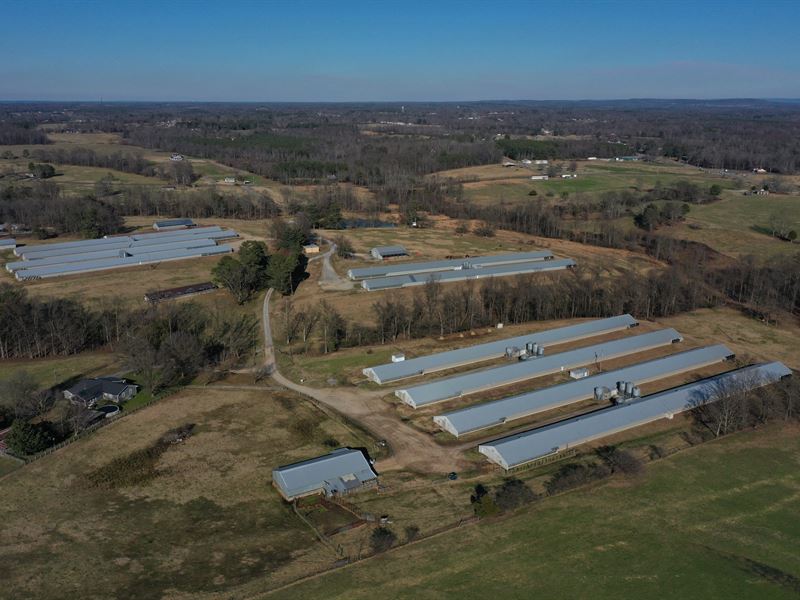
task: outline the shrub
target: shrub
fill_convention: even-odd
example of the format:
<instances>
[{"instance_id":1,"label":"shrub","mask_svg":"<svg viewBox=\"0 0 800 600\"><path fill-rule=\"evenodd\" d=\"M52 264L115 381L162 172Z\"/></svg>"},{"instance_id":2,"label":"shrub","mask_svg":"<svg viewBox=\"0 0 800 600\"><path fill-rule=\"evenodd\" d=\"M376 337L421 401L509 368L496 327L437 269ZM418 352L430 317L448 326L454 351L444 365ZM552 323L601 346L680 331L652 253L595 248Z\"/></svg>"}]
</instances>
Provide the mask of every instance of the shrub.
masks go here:
<instances>
[{"instance_id":1,"label":"shrub","mask_svg":"<svg viewBox=\"0 0 800 600\"><path fill-rule=\"evenodd\" d=\"M414 525L410 525L405 528L405 539L407 543L415 540L418 536L420 531L418 526Z\"/></svg>"},{"instance_id":2,"label":"shrub","mask_svg":"<svg viewBox=\"0 0 800 600\"><path fill-rule=\"evenodd\" d=\"M619 472L630 475L637 474L642 471L642 465L640 461L628 451L621 450L614 446L602 446L596 450L597 455L601 458L611 471L613 473Z\"/></svg>"},{"instance_id":3,"label":"shrub","mask_svg":"<svg viewBox=\"0 0 800 600\"><path fill-rule=\"evenodd\" d=\"M468 233L469 229L467 224L463 222L462 222L457 225L455 229L455 233L460 234L464 234Z\"/></svg>"},{"instance_id":4,"label":"shrub","mask_svg":"<svg viewBox=\"0 0 800 600\"><path fill-rule=\"evenodd\" d=\"M495 230L489 223L484 223L476 227L472 232L476 235L483 237L493 237L495 234Z\"/></svg>"},{"instance_id":5,"label":"shrub","mask_svg":"<svg viewBox=\"0 0 800 600\"><path fill-rule=\"evenodd\" d=\"M503 483L495 492L495 503L499 510L506 511L515 509L525 504L533 502L537 500L537 496L525 483L518 479L514 478L508 478Z\"/></svg>"},{"instance_id":6,"label":"shrub","mask_svg":"<svg viewBox=\"0 0 800 600\"><path fill-rule=\"evenodd\" d=\"M396 541L396 536L391 529L381 526L374 529L371 535L370 542L373 552L378 553L384 552L392 547Z\"/></svg>"},{"instance_id":7,"label":"shrub","mask_svg":"<svg viewBox=\"0 0 800 600\"><path fill-rule=\"evenodd\" d=\"M8 434L5 439L8 448L15 454L21 456L32 455L42 451L49 447L53 443L53 439L47 427L42 424L32 424L20 419L16 419L13 423Z\"/></svg>"},{"instance_id":8,"label":"shrub","mask_svg":"<svg viewBox=\"0 0 800 600\"><path fill-rule=\"evenodd\" d=\"M610 474L610 469L604 465L599 465L592 463L587 465L574 463L570 463L562 466L551 478L545 485L548 495L554 495L580 486L607 476Z\"/></svg>"}]
</instances>

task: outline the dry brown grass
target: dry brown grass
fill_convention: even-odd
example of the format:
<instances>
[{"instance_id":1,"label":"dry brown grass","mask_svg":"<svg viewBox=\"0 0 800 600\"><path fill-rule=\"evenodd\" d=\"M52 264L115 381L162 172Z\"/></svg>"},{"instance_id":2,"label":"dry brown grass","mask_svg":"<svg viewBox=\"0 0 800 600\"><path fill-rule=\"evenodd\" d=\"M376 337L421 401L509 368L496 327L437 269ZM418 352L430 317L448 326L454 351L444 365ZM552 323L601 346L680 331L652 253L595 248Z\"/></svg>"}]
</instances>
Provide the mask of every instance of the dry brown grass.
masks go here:
<instances>
[{"instance_id":1,"label":"dry brown grass","mask_svg":"<svg viewBox=\"0 0 800 600\"><path fill-rule=\"evenodd\" d=\"M360 447L367 441L291 394L266 387L262 391L231 389L189 389L125 418L64 449L16 471L4 479L0 508L4 514L0 537L4 582L17 598L109 597L158 596L170 591L186 593L221 592L254 579L271 578L274 570L295 560L305 564L330 564L335 558L329 550L321 551L312 534L286 507L270 484L273 467L327 452L321 441L332 436L342 443ZM111 490L91 487L86 477L92 470L154 443L166 430L188 423L196 423L196 433L183 443L170 447L156 465L157 476L141 486ZM301 438L287 425L299 418L311 419L317 429L311 438Z\"/></svg>"}]
</instances>

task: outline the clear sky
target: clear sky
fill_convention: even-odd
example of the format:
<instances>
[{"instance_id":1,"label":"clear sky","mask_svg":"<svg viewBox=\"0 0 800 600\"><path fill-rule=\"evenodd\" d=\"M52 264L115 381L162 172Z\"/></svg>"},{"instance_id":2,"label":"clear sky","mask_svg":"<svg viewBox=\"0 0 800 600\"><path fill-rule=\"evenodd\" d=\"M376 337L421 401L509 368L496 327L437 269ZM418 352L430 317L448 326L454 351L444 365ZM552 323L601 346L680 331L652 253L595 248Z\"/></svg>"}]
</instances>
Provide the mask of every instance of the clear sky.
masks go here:
<instances>
[{"instance_id":1,"label":"clear sky","mask_svg":"<svg viewBox=\"0 0 800 600\"><path fill-rule=\"evenodd\" d=\"M310 101L659 98L800 98L800 1L770 2L647 1L629 2L392 1L350 2L344 0L251 2L231 0L217 2L104 0L95 2L70 1L0 0L0 100L129 100Z\"/></svg>"}]
</instances>

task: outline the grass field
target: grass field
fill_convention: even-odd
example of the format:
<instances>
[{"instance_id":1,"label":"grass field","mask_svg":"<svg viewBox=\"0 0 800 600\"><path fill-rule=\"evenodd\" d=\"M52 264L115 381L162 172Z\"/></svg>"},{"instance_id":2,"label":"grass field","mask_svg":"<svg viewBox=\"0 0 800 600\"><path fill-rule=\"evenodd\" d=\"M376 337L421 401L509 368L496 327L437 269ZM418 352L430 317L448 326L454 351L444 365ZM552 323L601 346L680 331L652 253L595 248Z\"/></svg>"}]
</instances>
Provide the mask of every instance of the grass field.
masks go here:
<instances>
[{"instance_id":1,"label":"grass field","mask_svg":"<svg viewBox=\"0 0 800 600\"><path fill-rule=\"evenodd\" d=\"M796 598L800 590L800 528L796 515L800 507L800 440L797 427L750 432L691 449L650 465L640 480L617 480L547 500L505 519L485 521L474 527L466 527L272 594L270 598L372 598L379 589L382 596L396 598L436 598L447 596L482 598L501 593L503 598L555 597L630 598Z\"/></svg>"},{"instance_id":2,"label":"grass field","mask_svg":"<svg viewBox=\"0 0 800 600\"><path fill-rule=\"evenodd\" d=\"M734 256L753 255L760 258L800 252L800 245L780 240L769 235L770 216L777 215L789 229L796 229L800 234L800 196L794 195L745 196L741 193L727 192L718 203L691 207L686 224L664 230L671 235L704 243L719 251Z\"/></svg>"},{"instance_id":3,"label":"grass field","mask_svg":"<svg viewBox=\"0 0 800 600\"><path fill-rule=\"evenodd\" d=\"M266 387L259 391L228 389L188 389L110 425L56 453L15 471L1 481L0 571L6 588L16 599L141 597L148 598L228 591L251 580L273 581L298 563L303 569L329 565L336 558L286 506L271 485L271 470L278 465L319 455L331 450L321 442L331 438L352 446L372 445L369 440L292 395ZM93 487L87 476L96 469L150 445L170 428L194 422L195 434L183 443L168 447L139 484L108 488ZM292 427L299 419L311 424L306 431Z\"/></svg>"},{"instance_id":4,"label":"grass field","mask_svg":"<svg viewBox=\"0 0 800 600\"><path fill-rule=\"evenodd\" d=\"M28 372L42 389L57 385L76 377L106 375L114 372L120 368L122 364L119 356L111 353L95 352L87 352L76 355L64 357L30 360L8 360L0 361L0 381L6 380L19 370L24 370Z\"/></svg>"}]
</instances>

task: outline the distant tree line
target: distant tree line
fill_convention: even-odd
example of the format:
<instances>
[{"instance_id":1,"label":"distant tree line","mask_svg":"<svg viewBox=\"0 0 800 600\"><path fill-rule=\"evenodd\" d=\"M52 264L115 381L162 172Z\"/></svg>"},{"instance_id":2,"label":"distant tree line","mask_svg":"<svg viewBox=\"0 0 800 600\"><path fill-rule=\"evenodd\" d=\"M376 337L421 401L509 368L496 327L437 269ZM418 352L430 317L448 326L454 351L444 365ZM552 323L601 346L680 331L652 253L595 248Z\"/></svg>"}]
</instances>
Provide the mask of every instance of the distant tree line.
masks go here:
<instances>
[{"instance_id":1,"label":"distant tree line","mask_svg":"<svg viewBox=\"0 0 800 600\"><path fill-rule=\"evenodd\" d=\"M50 141L44 131L36 128L34 124L29 122L13 123L5 123L0 120L0 145L19 145L48 144Z\"/></svg>"}]
</instances>

